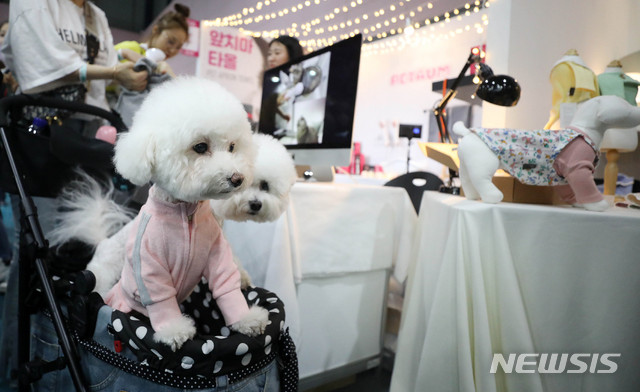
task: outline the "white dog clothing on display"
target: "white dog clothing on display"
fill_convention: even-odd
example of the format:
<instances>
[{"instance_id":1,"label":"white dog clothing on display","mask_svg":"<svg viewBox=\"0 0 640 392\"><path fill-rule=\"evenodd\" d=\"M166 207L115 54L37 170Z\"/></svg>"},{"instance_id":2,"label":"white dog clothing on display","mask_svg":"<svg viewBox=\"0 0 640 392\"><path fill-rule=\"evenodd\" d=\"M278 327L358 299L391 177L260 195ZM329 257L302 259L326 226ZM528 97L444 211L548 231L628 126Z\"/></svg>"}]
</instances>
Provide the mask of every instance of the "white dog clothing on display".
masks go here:
<instances>
[{"instance_id":1,"label":"white dog clothing on display","mask_svg":"<svg viewBox=\"0 0 640 392\"><path fill-rule=\"evenodd\" d=\"M574 139L581 137L592 147L597 155L597 147L588 137L576 129L548 130L525 130L473 128L469 129L480 138L498 157L509 173L523 183L531 185L558 185L567 184L565 178L559 175L554 167L554 162L562 150Z\"/></svg>"},{"instance_id":2,"label":"white dog clothing on display","mask_svg":"<svg viewBox=\"0 0 640 392\"><path fill-rule=\"evenodd\" d=\"M240 290L240 274L234 261L231 249L210 209L208 201L171 203L158 199L155 195L155 186L149 190L149 198L134 221L130 236L126 244L126 260L120 281L110 290L105 299L107 304L125 313L135 310L149 317L156 330L162 329L170 321L182 317L178 304L185 300L203 276L208 280L211 292L222 313L227 325L235 323L248 313L248 305Z\"/></svg>"}]
</instances>

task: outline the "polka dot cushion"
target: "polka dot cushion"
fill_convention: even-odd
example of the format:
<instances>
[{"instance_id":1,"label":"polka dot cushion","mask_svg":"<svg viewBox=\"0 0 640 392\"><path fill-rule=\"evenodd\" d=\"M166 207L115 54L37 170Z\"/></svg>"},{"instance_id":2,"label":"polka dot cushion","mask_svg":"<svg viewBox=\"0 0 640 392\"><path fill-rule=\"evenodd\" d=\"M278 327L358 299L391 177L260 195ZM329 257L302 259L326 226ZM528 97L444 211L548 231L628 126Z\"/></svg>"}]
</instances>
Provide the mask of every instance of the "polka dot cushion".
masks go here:
<instances>
[{"instance_id":1,"label":"polka dot cushion","mask_svg":"<svg viewBox=\"0 0 640 392\"><path fill-rule=\"evenodd\" d=\"M198 332L195 338L186 342L180 349L174 352L165 344L154 342L153 338L154 332L147 317L135 312L127 314L114 310L112 317L112 331L118 343L129 347L139 360L140 364L158 369L165 373L209 378L232 373L240 375L250 370L255 372L254 365L267 357L271 357L284 325L285 316L283 304L275 294L260 288L251 288L242 291L249 305L258 305L269 310L269 323L264 334L253 338L231 331L225 324L220 311L212 297L206 282L202 281L196 288L189 298L181 306L184 313L188 314L195 320Z\"/></svg>"}]
</instances>

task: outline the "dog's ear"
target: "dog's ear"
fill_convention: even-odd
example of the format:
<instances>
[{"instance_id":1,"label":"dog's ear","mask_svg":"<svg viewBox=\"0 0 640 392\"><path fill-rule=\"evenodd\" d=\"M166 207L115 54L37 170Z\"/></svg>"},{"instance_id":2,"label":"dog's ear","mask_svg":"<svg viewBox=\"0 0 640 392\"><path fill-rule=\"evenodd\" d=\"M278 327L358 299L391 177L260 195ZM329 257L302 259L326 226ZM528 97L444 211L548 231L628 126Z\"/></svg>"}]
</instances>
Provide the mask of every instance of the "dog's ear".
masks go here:
<instances>
[{"instance_id":1,"label":"dog's ear","mask_svg":"<svg viewBox=\"0 0 640 392\"><path fill-rule=\"evenodd\" d=\"M120 135L116 143L114 161L117 171L125 178L136 185L143 185L151 181L152 171L154 165L153 142L152 133L144 130L139 130L136 132L127 132Z\"/></svg>"}]
</instances>

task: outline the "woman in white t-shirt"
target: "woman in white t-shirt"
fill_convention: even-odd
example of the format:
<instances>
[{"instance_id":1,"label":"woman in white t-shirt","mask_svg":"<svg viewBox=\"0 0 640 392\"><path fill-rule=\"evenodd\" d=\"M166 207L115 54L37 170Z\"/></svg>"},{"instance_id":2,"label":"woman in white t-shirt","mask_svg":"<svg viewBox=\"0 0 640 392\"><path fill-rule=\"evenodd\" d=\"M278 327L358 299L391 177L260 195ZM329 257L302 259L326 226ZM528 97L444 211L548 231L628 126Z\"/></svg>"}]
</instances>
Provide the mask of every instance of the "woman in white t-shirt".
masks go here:
<instances>
[{"instance_id":1,"label":"woman in white t-shirt","mask_svg":"<svg viewBox=\"0 0 640 392\"><path fill-rule=\"evenodd\" d=\"M5 58L5 62L16 78L22 92L30 94L49 91L61 86L82 83L87 87L85 103L109 110L105 95L106 84L113 80L132 90L143 90L146 86L147 72L133 72L133 63L118 63L109 26L104 12L90 1L80 0L21 0L10 2L9 21L9 30L2 48ZM95 56L92 62L88 52ZM88 51L87 46L88 41L90 46Z\"/></svg>"},{"instance_id":2,"label":"woman in white t-shirt","mask_svg":"<svg viewBox=\"0 0 640 392\"><path fill-rule=\"evenodd\" d=\"M134 63L119 63L106 17L103 11L87 0L14 0L9 3L9 30L2 47L5 63L12 72L19 85L19 92L30 94L49 92L62 87L83 84L86 88L85 103L109 110L105 93L106 84L113 80L131 90L142 90L147 86L147 71L133 72ZM16 360L17 310L17 263L13 262L11 267L2 319L0 346L0 369L14 369L18 366ZM53 229L55 223L56 207L54 199L42 197L32 197L37 208L40 226L45 236ZM64 120L65 129L72 128L88 138L92 138L99 121L79 115ZM111 148L107 146L102 157L95 157L95 161L110 163ZM12 206L15 217L19 216L18 197L12 194ZM7 375L0 371L0 385ZM19 220L16 219L15 230L19 231ZM14 248L14 260L18 257Z\"/></svg>"}]
</instances>

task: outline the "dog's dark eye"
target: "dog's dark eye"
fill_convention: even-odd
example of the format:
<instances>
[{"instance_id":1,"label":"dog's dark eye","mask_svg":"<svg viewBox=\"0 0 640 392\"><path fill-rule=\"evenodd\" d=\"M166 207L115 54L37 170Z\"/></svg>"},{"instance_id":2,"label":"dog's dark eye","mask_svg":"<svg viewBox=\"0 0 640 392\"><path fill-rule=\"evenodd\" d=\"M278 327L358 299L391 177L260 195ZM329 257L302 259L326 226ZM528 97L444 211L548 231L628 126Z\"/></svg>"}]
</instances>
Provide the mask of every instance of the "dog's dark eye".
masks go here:
<instances>
[{"instance_id":1,"label":"dog's dark eye","mask_svg":"<svg viewBox=\"0 0 640 392\"><path fill-rule=\"evenodd\" d=\"M203 154L207 152L208 150L208 144L206 143L198 143L192 147L195 152L199 154Z\"/></svg>"},{"instance_id":2,"label":"dog's dark eye","mask_svg":"<svg viewBox=\"0 0 640 392\"><path fill-rule=\"evenodd\" d=\"M268 192L269 190L269 185L267 181L261 181L260 184L260 190L263 191Z\"/></svg>"},{"instance_id":3,"label":"dog's dark eye","mask_svg":"<svg viewBox=\"0 0 640 392\"><path fill-rule=\"evenodd\" d=\"M235 148L235 143L231 142L233 143L230 143L229 148L229 152L233 152Z\"/></svg>"}]
</instances>

